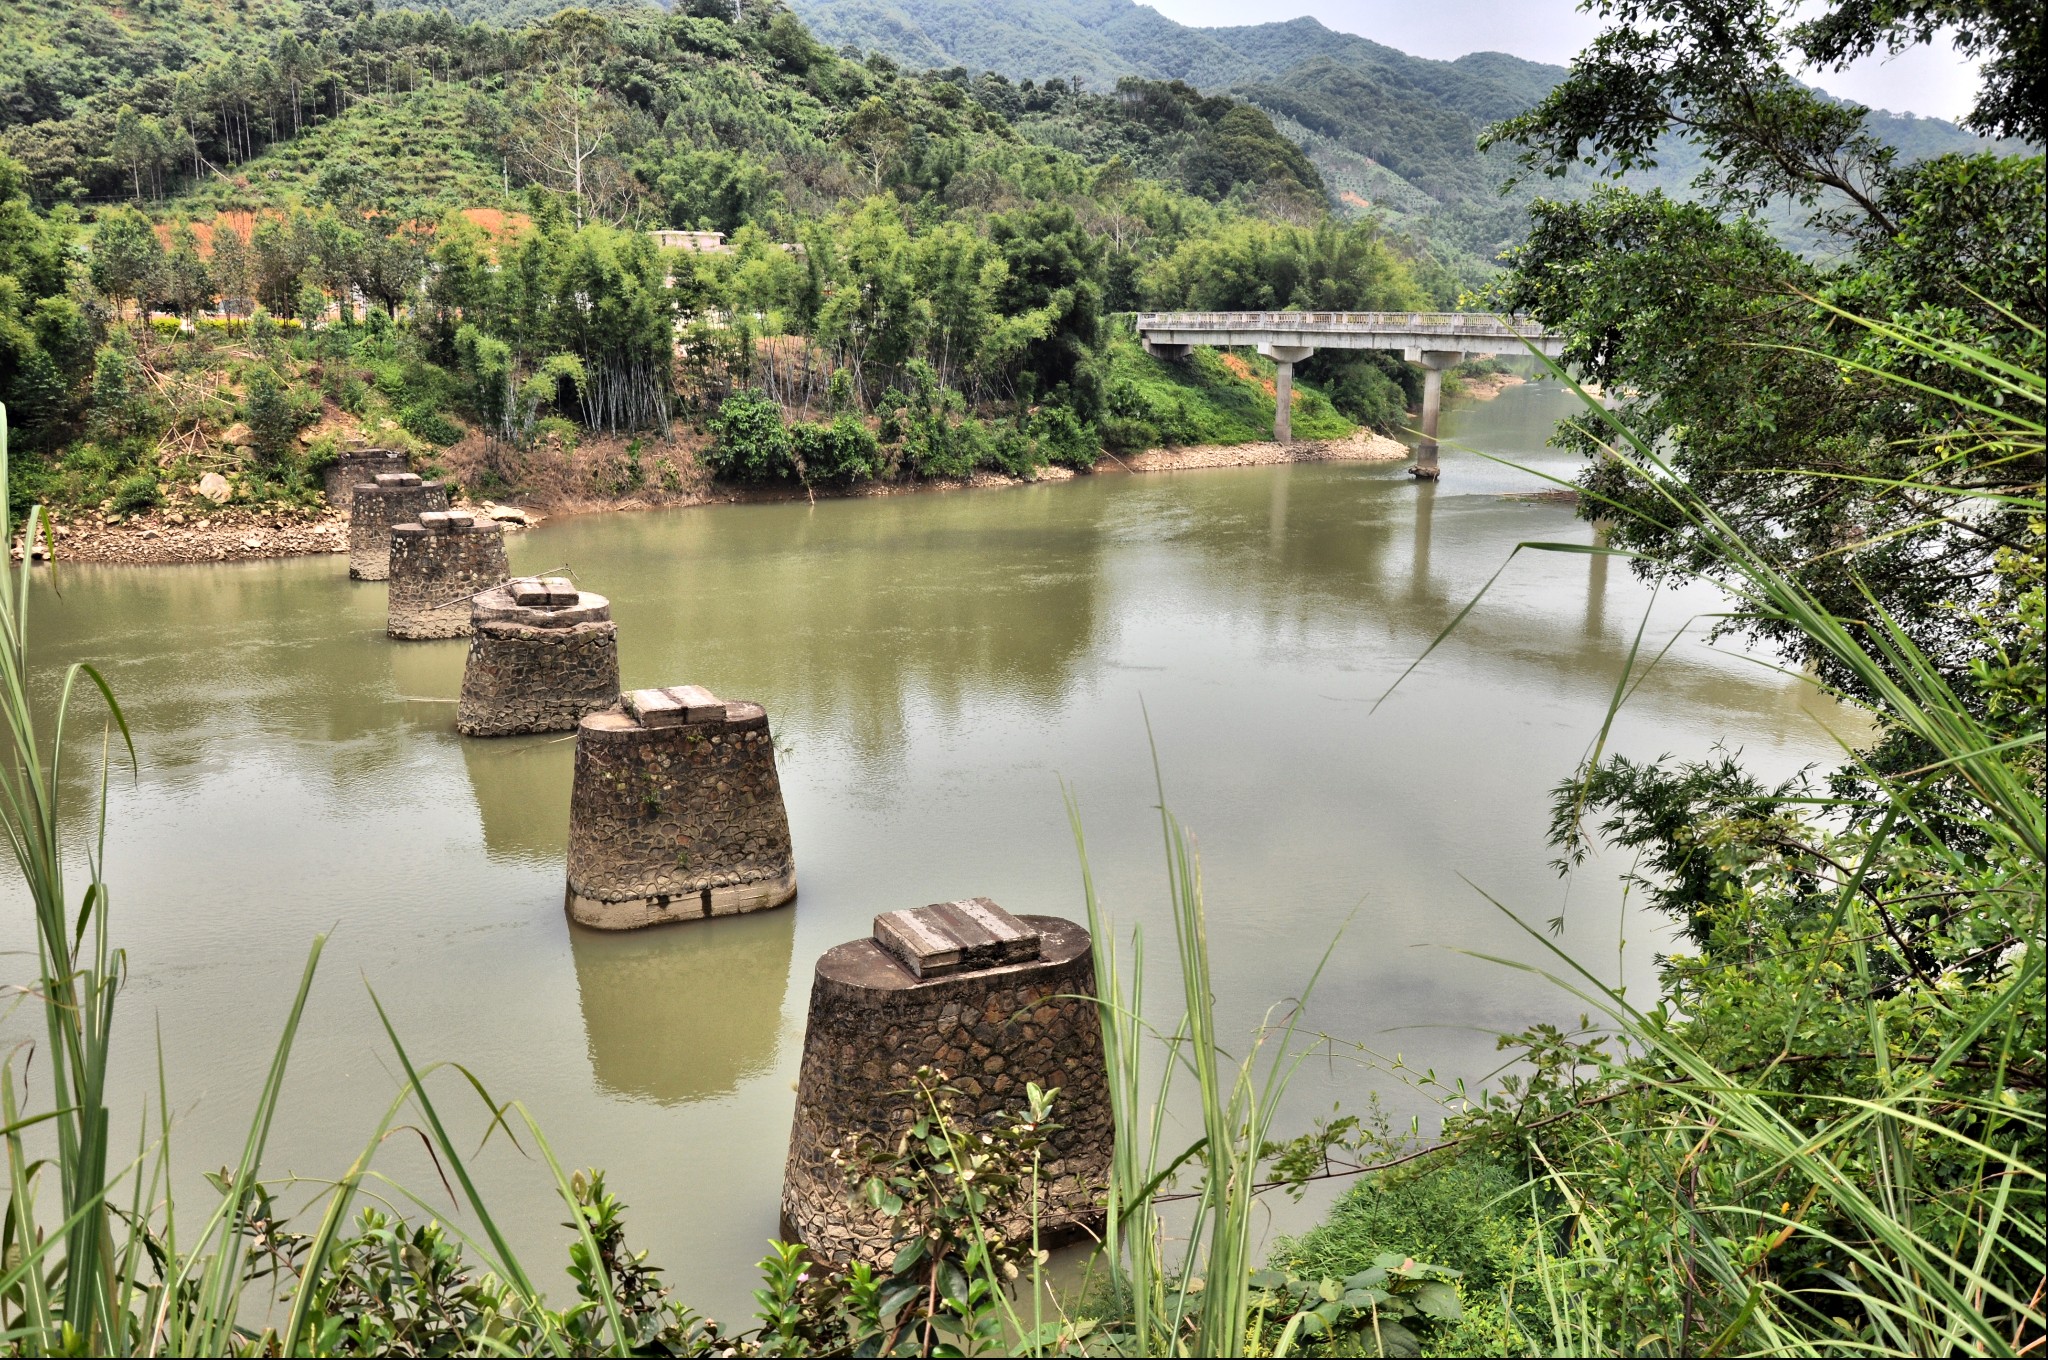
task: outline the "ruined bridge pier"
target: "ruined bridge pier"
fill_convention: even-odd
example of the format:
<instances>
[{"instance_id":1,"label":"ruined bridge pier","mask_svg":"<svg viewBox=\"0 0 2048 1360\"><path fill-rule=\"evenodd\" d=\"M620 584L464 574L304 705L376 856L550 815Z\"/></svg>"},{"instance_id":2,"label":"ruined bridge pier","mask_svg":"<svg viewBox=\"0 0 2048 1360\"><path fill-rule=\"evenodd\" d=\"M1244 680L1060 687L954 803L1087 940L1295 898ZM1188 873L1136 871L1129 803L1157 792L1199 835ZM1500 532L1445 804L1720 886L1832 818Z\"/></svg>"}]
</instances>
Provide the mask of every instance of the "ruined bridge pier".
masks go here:
<instances>
[{"instance_id":1,"label":"ruined bridge pier","mask_svg":"<svg viewBox=\"0 0 2048 1360\"><path fill-rule=\"evenodd\" d=\"M1140 313L1136 331L1148 352L1165 357L1183 357L1195 346L1252 347L1277 365L1275 439L1282 444L1291 442L1291 396L1293 367L1320 348L1372 349L1398 352L1425 370L1418 462L1411 470L1418 478L1434 480L1440 475L1437 440L1443 371L1469 357L1521 352L1529 348L1553 358L1562 354L1562 338L1535 325L1477 313L1185 312L1181 313Z\"/></svg>"}]
</instances>

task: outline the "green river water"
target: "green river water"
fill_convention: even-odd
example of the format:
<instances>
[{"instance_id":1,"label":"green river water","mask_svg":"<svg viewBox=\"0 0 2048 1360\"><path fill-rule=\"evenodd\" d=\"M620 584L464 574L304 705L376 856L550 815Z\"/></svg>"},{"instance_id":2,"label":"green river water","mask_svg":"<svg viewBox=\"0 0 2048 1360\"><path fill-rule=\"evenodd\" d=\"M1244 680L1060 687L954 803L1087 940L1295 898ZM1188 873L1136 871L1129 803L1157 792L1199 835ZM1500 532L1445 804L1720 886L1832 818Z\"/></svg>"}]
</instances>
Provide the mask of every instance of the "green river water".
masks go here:
<instances>
[{"instance_id":1,"label":"green river water","mask_svg":"<svg viewBox=\"0 0 2048 1360\"><path fill-rule=\"evenodd\" d=\"M115 1127L137 1130L160 1025L185 1184L234 1157L312 937L332 932L265 1167L270 1176L332 1177L353 1160L395 1089L395 1065L365 988L375 987L418 1061L460 1060L501 1099L524 1101L566 1164L603 1166L679 1296L728 1321L742 1319L777 1201L813 960L886 910L981 894L1018 913L1083 914L1061 781L1080 799L1098 882L1118 920L1152 932L1158 1020L1177 1016L1147 713L1172 805L1200 839L1224 1032L1239 1035L1299 986L1341 929L1308 1025L1469 1082L1495 1067L1494 1033L1581 1009L1544 980L1460 950L1534 960L1540 953L1483 895L1538 923L1564 915L1563 944L1603 975L1646 988L1663 935L1624 903L1614 855L1563 881L1547 866L1548 791L1587 751L1650 595L1628 570L1581 556L1523 553L1457 634L1376 710L1373 702L1523 540L1589 541L1567 506L1503 497L1534 480L1447 447L1440 487L1414 485L1398 465L1317 465L1092 478L1026 488L556 519L510 541L516 571L564 565L613 601L627 686L692 682L766 704L777 736L801 892L792 909L610 937L569 927L561 906L572 744L548 738L466 741L451 730L466 642L392 644L383 635L384 588L349 582L340 557L147 570L71 568L34 598L37 661L101 664L134 724L142 769L113 781L107 863L117 935L129 952ZM1642 757L1736 745L1766 774L1830 759L1829 712L1799 682L1708 644L1697 621L1623 711L1611 748ZM496 1137L475 1160L482 1185L536 1274L564 1288L562 1212L543 1165ZM1534 384L1446 415L1446 439L1569 471L1542 442L1568 399ZM1302 1120L1377 1093L1398 1121L1435 1112L1397 1079L1342 1056L1307 1066L1290 1097ZM431 1205L448 1203L416 1140L395 1139L380 1164ZM1659 599L1649 628L1654 647L1717 602L1697 588ZM452 1073L435 1088L472 1141L486 1120ZM0 948L33 949L20 890L10 889ZM93 778L70 779L72 844L86 844ZM1299 1229L1327 1199L1274 1206L1273 1229ZM17 1009L7 1031L28 1038L41 1024ZM318 1192L310 1183L283 1196L296 1212Z\"/></svg>"}]
</instances>

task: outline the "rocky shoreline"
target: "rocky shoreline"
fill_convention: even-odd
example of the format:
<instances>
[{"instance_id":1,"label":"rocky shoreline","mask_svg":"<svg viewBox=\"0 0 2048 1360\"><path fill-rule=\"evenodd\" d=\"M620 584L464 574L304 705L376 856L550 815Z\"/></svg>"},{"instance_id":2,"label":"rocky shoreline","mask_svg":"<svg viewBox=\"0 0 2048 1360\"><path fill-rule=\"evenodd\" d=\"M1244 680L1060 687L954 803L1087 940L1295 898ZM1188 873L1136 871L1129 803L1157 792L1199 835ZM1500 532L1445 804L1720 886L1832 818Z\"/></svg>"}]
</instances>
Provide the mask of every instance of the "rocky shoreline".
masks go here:
<instances>
[{"instance_id":1,"label":"rocky shoreline","mask_svg":"<svg viewBox=\"0 0 2048 1360\"><path fill-rule=\"evenodd\" d=\"M249 560L347 552L349 539L348 515L337 511L310 512L228 504L201 514L158 509L127 517L78 514L57 517L52 525L58 561L116 565L166 565ZM1343 440L1150 449L1126 456L1105 454L1096 472L1145 473L1317 462L1386 462L1408 458L1411 451L1396 440L1364 430ZM715 488L654 503L629 497L607 502L580 501L550 508L555 513L591 513L704 504L780 501L816 495L859 496L1011 486L1067 480L1081 474L1062 467L1046 467L1029 480L984 471L966 479L874 484L841 490ZM459 507L487 514L514 530L539 521L538 512L490 503ZM22 550L17 536L11 556L18 561Z\"/></svg>"},{"instance_id":2,"label":"rocky shoreline","mask_svg":"<svg viewBox=\"0 0 2048 1360\"><path fill-rule=\"evenodd\" d=\"M1272 442L1146 450L1121 459L1109 454L1099 468L1106 471L1123 470L1136 473L1320 462L1391 462L1413 457L1411 449L1397 440L1363 429L1345 439L1325 441L1300 441L1286 445Z\"/></svg>"}]
</instances>

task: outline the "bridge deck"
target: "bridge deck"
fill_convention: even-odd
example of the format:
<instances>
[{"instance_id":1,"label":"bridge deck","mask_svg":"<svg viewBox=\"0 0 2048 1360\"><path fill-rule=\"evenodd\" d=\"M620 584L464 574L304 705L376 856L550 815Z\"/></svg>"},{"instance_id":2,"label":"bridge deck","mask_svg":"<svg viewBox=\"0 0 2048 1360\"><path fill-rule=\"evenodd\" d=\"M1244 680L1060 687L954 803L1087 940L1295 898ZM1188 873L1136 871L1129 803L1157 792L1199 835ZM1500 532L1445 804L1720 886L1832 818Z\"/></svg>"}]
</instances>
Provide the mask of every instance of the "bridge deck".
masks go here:
<instances>
[{"instance_id":1,"label":"bridge deck","mask_svg":"<svg viewBox=\"0 0 2048 1360\"><path fill-rule=\"evenodd\" d=\"M1387 349L1407 352L1522 353L1525 341L1553 358L1561 353L1563 339L1533 322L1507 321L1489 314L1410 312L1191 312L1139 313L1136 326L1141 338L1154 345L1277 345L1290 347Z\"/></svg>"}]
</instances>

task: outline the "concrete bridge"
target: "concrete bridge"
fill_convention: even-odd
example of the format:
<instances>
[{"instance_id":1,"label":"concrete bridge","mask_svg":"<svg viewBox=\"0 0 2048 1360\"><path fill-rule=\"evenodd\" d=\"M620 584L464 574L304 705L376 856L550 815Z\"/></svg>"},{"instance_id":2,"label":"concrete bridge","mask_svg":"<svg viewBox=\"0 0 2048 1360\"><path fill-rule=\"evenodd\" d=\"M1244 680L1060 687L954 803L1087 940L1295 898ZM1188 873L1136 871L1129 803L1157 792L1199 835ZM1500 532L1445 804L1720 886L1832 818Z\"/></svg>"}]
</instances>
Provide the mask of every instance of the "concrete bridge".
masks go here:
<instances>
[{"instance_id":1,"label":"concrete bridge","mask_svg":"<svg viewBox=\"0 0 2048 1360\"><path fill-rule=\"evenodd\" d=\"M1147 351L1165 357L1182 358L1196 345L1227 347L1251 346L1277 364L1275 440L1290 443L1292 367L1321 348L1394 350L1426 370L1420 443L1414 474L1434 481L1439 475L1437 439L1442 371L1469 357L1524 353L1530 347L1554 359L1562 354L1563 339L1533 323L1511 322L1488 314L1308 312L1140 312L1136 330Z\"/></svg>"}]
</instances>

